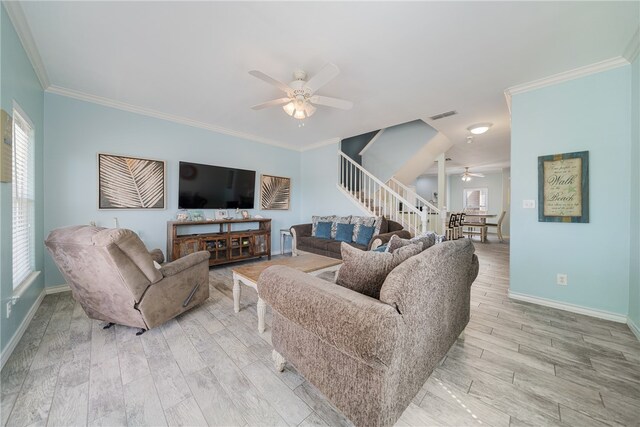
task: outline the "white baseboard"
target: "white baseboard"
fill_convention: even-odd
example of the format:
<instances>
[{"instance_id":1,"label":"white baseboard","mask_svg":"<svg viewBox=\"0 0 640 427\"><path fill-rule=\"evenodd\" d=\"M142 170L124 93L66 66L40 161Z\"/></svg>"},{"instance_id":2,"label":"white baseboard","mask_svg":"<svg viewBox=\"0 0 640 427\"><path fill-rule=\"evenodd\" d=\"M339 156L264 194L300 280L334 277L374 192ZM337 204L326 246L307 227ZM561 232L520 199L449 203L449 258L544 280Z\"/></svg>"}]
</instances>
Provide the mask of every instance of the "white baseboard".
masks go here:
<instances>
[{"instance_id":1,"label":"white baseboard","mask_svg":"<svg viewBox=\"0 0 640 427\"><path fill-rule=\"evenodd\" d=\"M0 369L4 367L5 364L11 355L17 345L21 339L28 326L33 318L46 294L44 288L40 293L20 325L2 352L0 358Z\"/></svg>"},{"instance_id":2,"label":"white baseboard","mask_svg":"<svg viewBox=\"0 0 640 427\"><path fill-rule=\"evenodd\" d=\"M640 326L636 325L630 318L627 320L627 324L630 329L639 341L640 339Z\"/></svg>"},{"instance_id":3,"label":"white baseboard","mask_svg":"<svg viewBox=\"0 0 640 427\"><path fill-rule=\"evenodd\" d=\"M564 303L553 300L513 292L509 289L508 296L513 299L550 307L562 310L589 316L621 323L627 323L628 319L627 316L601 310L594 309L572 304Z\"/></svg>"},{"instance_id":4,"label":"white baseboard","mask_svg":"<svg viewBox=\"0 0 640 427\"><path fill-rule=\"evenodd\" d=\"M46 286L44 290L47 295L59 293L63 292L67 292L71 290L69 285L67 284L61 284L63 285L51 286Z\"/></svg>"}]
</instances>

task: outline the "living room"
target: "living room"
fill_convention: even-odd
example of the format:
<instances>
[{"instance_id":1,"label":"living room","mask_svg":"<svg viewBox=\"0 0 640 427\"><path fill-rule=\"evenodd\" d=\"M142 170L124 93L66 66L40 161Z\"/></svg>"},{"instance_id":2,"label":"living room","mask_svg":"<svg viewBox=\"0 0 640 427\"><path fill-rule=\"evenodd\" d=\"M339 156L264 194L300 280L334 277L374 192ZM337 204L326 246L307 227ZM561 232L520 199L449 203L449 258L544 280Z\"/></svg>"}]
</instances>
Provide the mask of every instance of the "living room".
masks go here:
<instances>
[{"instance_id":1,"label":"living room","mask_svg":"<svg viewBox=\"0 0 640 427\"><path fill-rule=\"evenodd\" d=\"M586 325L594 325L586 316L615 324L612 346L630 346L622 365L638 370L639 347L629 339L630 333L640 336L640 178L637 165L640 160L640 67L638 57L640 14L638 2L548 3L349 3L134 3L2 2L1 109L11 114L16 110L33 126L35 141L34 273L28 286L13 286L12 183L0 182L0 297L2 362L4 367L41 307L50 310L71 302L66 281L42 243L53 229L73 225L117 226L135 231L147 247L166 249L167 223L178 215L179 161L252 170L257 174L291 178L291 194L289 210L260 210L258 195L249 214L271 218L271 247L274 254L281 252L279 231L324 215L362 215L362 211L336 187L340 140L419 119L446 135L454 145L445 154L456 162L449 174L449 191L461 191L458 167L468 166L507 188L494 203L509 204L509 244L500 244L493 235L485 246L474 240L480 258L480 290L489 279L482 261L499 265L506 276L505 305L517 300L575 317ZM102 153L165 161L166 193L165 210L99 210L97 155ZM538 222L538 157L580 151L589 151L589 223ZM287 83L294 69L303 67L312 77L328 63L336 63L341 72L319 93L354 102L351 111L319 106L313 115L300 122L277 107L254 111L250 106L282 96L280 91L247 73L256 69ZM2 422L11 425L15 402L35 396L26 387L8 390L3 370ZM31 401L33 417L15 417L12 425L46 422L54 395L46 402ZM234 315L230 290L214 288L209 305L227 302L217 326ZM629 408L639 408L637 370L629 379L611 378L612 383L628 382L613 391L628 390ZM235 315L256 320L256 294L246 290L242 301L252 304ZM570 424L612 420L572 406L577 413ZM468 145L469 125L491 121L492 127ZM521 420L502 408L508 419L542 425L561 421L559 415ZM104 413L85 409L85 424L97 422ZM458 109L454 117L431 122L429 116ZM326 425L349 420L323 417L322 409L312 408ZM440 425L456 423L434 412L429 419ZM462 210L462 197L449 195L451 209ZM137 355L137 344L115 350ZM557 285L557 274L567 274L568 286ZM297 374L289 368L284 372L299 386ZM536 389L516 382L517 386L535 396ZM211 277L228 271L213 266ZM623 337L615 336L618 327L627 328ZM442 41L455 36L455 42L441 47ZM486 158L491 151L504 157ZM209 424L208 410L200 408ZM176 405L190 400L175 398ZM534 200L534 209L523 205Z\"/></svg>"}]
</instances>

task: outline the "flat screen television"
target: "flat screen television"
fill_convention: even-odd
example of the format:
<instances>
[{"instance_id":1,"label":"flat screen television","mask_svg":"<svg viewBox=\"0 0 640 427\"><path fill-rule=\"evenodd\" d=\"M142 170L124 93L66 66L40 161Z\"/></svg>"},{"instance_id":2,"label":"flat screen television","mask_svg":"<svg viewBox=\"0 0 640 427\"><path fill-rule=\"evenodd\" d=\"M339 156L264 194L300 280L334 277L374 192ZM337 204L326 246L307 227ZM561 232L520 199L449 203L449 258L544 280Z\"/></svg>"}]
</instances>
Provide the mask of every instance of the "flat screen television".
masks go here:
<instances>
[{"instance_id":1,"label":"flat screen television","mask_svg":"<svg viewBox=\"0 0 640 427\"><path fill-rule=\"evenodd\" d=\"M179 209L254 209L255 184L255 171L225 167L184 162L179 162Z\"/></svg>"}]
</instances>

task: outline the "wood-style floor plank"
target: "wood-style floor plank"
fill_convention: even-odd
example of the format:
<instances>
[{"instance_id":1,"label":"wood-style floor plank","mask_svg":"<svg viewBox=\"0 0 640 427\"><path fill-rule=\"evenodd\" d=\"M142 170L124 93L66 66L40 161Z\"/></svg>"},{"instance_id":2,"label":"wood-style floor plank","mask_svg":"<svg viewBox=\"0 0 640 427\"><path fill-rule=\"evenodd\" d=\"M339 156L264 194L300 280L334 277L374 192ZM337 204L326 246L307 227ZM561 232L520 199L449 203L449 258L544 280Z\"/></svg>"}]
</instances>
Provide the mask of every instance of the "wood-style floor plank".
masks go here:
<instances>
[{"instance_id":1,"label":"wood-style floor plank","mask_svg":"<svg viewBox=\"0 0 640 427\"><path fill-rule=\"evenodd\" d=\"M200 306L137 338L137 329L119 325L106 330L101 327L106 323L89 319L69 292L46 296L0 375L1 425L16 426L99 426L212 425L241 426L249 425L350 426L354 425L288 363L283 373L276 370L271 361L271 308L267 308L265 333L257 333L257 293L243 288L240 313L233 312L231 266L214 268L210 272L210 298ZM459 338L398 420L397 426L458 425L563 426L637 425L640 412L640 343L625 325L509 299L509 245L491 242L475 245L480 262L479 275L471 289L471 319L464 338Z\"/></svg>"}]
</instances>

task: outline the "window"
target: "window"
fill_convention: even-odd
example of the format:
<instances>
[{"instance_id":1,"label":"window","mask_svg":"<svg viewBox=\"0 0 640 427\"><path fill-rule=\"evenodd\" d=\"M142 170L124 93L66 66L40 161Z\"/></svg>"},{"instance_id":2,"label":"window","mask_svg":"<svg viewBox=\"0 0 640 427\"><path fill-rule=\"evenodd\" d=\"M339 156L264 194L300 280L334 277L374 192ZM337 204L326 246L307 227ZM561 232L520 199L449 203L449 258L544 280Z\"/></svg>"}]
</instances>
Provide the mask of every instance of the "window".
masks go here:
<instances>
[{"instance_id":1,"label":"window","mask_svg":"<svg viewBox=\"0 0 640 427\"><path fill-rule=\"evenodd\" d=\"M13 258L12 262L13 274L13 289L18 288L35 270L35 230L34 223L35 219L34 188L34 129L27 117L23 112L14 106L13 117L13 153L12 158L13 162L12 175L12 226Z\"/></svg>"},{"instance_id":2,"label":"window","mask_svg":"<svg viewBox=\"0 0 640 427\"><path fill-rule=\"evenodd\" d=\"M466 211L488 211L488 188L465 188L463 191L463 209Z\"/></svg>"}]
</instances>

